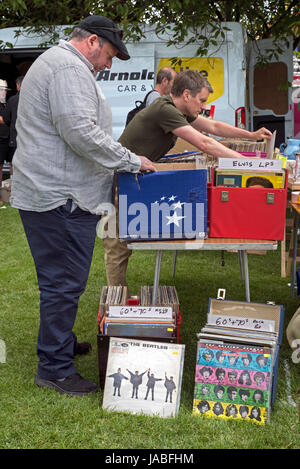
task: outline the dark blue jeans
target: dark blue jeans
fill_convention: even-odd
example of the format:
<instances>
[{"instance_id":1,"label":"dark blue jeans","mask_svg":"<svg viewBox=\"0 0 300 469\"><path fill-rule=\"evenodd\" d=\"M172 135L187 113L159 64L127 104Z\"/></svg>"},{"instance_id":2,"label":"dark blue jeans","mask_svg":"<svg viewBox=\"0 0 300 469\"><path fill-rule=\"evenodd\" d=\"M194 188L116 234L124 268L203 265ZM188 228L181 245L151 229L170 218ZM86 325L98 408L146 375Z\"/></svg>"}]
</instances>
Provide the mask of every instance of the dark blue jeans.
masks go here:
<instances>
[{"instance_id":1,"label":"dark blue jeans","mask_svg":"<svg viewBox=\"0 0 300 469\"><path fill-rule=\"evenodd\" d=\"M46 212L35 212L20 210L20 215L35 264L40 293L40 325L37 343L37 353L39 360L37 376L43 379L57 379L66 377L76 372L74 365L74 345L76 341L76 337L72 330L75 322L79 299L85 290L93 254L96 232L96 226L100 217L77 208L71 212L72 201L68 200L67 204Z\"/></svg>"}]
</instances>

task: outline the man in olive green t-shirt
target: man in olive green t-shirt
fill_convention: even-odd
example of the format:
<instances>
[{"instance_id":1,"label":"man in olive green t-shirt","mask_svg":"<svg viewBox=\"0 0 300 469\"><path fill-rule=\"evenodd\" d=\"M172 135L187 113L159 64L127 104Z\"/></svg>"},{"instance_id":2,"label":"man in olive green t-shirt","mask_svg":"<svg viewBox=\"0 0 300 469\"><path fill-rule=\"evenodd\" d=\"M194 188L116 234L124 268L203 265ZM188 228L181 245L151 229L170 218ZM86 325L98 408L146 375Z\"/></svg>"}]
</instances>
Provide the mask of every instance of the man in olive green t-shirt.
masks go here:
<instances>
[{"instance_id":1,"label":"man in olive green t-shirt","mask_svg":"<svg viewBox=\"0 0 300 469\"><path fill-rule=\"evenodd\" d=\"M137 148L142 148L147 154L149 159L156 161L166 154L175 145L177 138L173 131L178 128L189 125L194 119L194 117L188 117L183 115L176 107L170 95L165 95L157 99L148 107L138 113L138 118L132 120L127 126L120 137L119 142L128 149L132 147Z\"/></svg>"},{"instance_id":2,"label":"man in olive green t-shirt","mask_svg":"<svg viewBox=\"0 0 300 469\"><path fill-rule=\"evenodd\" d=\"M187 70L177 74L170 94L156 99L151 105L139 112L124 130L118 141L123 145L138 154L143 154L153 161L160 159L175 145L178 136L202 151L213 156L222 157L241 158L240 154L226 147L214 139L202 133L214 135L220 137L243 138L258 140L271 138L271 132L263 128L255 132L250 132L244 129L238 128L222 122L211 120L198 114L206 108L206 103L212 88L206 79L198 72L194 70Z\"/></svg>"},{"instance_id":3,"label":"man in olive green t-shirt","mask_svg":"<svg viewBox=\"0 0 300 469\"><path fill-rule=\"evenodd\" d=\"M243 138L258 140L266 138L270 140L272 133L263 127L254 133L219 121L210 120L200 115L201 111L205 109L206 102L212 89L207 80L198 72L194 70L187 70L177 74L170 94L156 99L152 104L138 113L127 126L118 140L125 147L137 154L141 154L153 161L157 161L168 152L175 144L178 136L188 142L205 153L218 157L241 158L240 154L226 147L214 139L202 133L215 135L220 137ZM126 271L131 250L127 249L127 243L116 238L105 237L103 241L105 252L105 260L108 285L126 285Z\"/></svg>"}]
</instances>

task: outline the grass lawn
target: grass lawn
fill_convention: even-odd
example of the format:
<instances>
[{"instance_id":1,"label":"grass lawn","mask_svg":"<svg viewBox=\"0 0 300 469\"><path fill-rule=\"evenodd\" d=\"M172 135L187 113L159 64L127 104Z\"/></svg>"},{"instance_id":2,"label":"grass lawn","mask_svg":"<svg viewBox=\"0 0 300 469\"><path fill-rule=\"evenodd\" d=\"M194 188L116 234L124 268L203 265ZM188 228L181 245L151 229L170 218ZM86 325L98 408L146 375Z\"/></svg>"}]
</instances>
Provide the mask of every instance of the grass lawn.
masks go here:
<instances>
[{"instance_id":1,"label":"grass lawn","mask_svg":"<svg viewBox=\"0 0 300 469\"><path fill-rule=\"evenodd\" d=\"M192 407L196 351L196 334L205 324L209 297L216 298L218 288L226 288L226 299L245 301L244 286L240 280L237 253L225 253L225 266L221 266L221 252L180 252L177 261L176 279L172 279L172 257L170 252L164 253L161 274L161 284L177 286L183 320L180 329L180 342L186 345L184 370L180 409L177 417L165 419L104 411L101 406L103 393L77 398L64 396L52 390L38 388L34 383L37 362L36 351L36 340L39 324L39 293L32 259L17 211L7 205L5 209L0 209L0 337L5 340L7 352L6 363L0 363L0 449L9 449L221 449L225 448L250 449L300 449L300 428L297 409L290 397L300 386L300 364L293 363L285 332L280 354L278 390L270 422L263 426L243 421L225 421L203 418L192 415ZM92 266L86 291L81 298L75 328L78 339L91 341L93 348L92 353L85 357L76 358L77 370L86 378L98 383L97 340L97 317L99 298L102 287L106 282L101 241L97 239ZM289 278L280 278L280 246L276 251L261 255L248 255L250 281L251 301L264 303L271 301L285 306L285 328L299 305L298 297L290 298ZM134 252L129 264L128 281L132 294L137 294L140 285L153 285L155 253Z\"/></svg>"}]
</instances>

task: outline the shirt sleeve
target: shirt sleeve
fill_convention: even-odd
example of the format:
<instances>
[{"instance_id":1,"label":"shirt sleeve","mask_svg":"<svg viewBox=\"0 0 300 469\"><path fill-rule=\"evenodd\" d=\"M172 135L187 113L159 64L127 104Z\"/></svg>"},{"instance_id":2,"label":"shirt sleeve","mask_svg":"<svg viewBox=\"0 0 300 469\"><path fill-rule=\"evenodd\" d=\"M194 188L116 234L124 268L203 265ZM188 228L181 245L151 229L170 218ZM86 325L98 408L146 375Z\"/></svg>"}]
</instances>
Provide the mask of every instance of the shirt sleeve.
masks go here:
<instances>
[{"instance_id":1,"label":"shirt sleeve","mask_svg":"<svg viewBox=\"0 0 300 469\"><path fill-rule=\"evenodd\" d=\"M111 118L107 112L105 102L99 98L99 94L97 94L93 77L86 74L91 72L85 70L82 65L77 67L72 65L64 67L57 72L50 83L48 94L49 111L55 129L60 136L78 155L98 162L100 165L109 169L138 172L140 168L140 158L117 142L112 137L106 130L105 119Z\"/></svg>"},{"instance_id":2,"label":"shirt sleeve","mask_svg":"<svg viewBox=\"0 0 300 469\"><path fill-rule=\"evenodd\" d=\"M146 100L146 107L148 106L154 101L161 96L160 95L156 90L153 90L148 96Z\"/></svg>"},{"instance_id":3,"label":"shirt sleeve","mask_svg":"<svg viewBox=\"0 0 300 469\"><path fill-rule=\"evenodd\" d=\"M173 103L169 102L164 102L159 110L160 114L160 126L165 133L169 133L178 128L189 125L195 119L191 117L187 117L180 112Z\"/></svg>"}]
</instances>

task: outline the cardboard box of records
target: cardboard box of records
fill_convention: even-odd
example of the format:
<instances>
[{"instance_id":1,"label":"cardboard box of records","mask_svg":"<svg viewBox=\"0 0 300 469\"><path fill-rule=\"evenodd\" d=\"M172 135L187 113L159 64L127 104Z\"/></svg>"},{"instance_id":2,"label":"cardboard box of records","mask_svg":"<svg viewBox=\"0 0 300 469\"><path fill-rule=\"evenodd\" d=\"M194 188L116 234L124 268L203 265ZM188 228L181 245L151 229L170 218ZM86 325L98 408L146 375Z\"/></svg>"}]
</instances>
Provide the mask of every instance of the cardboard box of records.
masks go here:
<instances>
[{"instance_id":1,"label":"cardboard box of records","mask_svg":"<svg viewBox=\"0 0 300 469\"><path fill-rule=\"evenodd\" d=\"M179 307L179 303L176 288L172 286L159 286L157 301L155 306L152 305L152 301L153 287L145 286L141 286L139 297L135 298L128 298L127 287L121 286L104 286L101 293L98 317L98 333L97 337L98 347L98 358L100 382L100 387L104 386L106 368L107 364L110 337L132 338L146 340L179 343L179 326L181 323L181 317Z\"/></svg>"},{"instance_id":2,"label":"cardboard box of records","mask_svg":"<svg viewBox=\"0 0 300 469\"><path fill-rule=\"evenodd\" d=\"M224 300L224 289L219 294L217 299L209 299L207 322L198 334L193 407L193 413L198 416L215 417L226 419L239 419L262 424L269 421L277 390L279 351L282 339L284 318L284 309L282 305L266 304Z\"/></svg>"}]
</instances>

